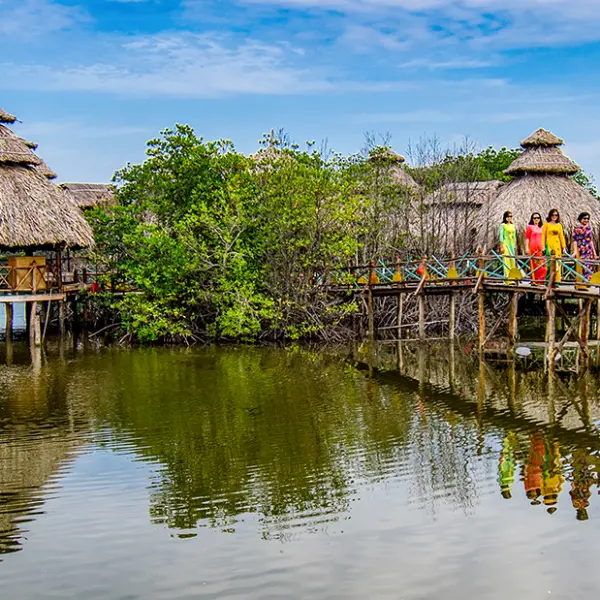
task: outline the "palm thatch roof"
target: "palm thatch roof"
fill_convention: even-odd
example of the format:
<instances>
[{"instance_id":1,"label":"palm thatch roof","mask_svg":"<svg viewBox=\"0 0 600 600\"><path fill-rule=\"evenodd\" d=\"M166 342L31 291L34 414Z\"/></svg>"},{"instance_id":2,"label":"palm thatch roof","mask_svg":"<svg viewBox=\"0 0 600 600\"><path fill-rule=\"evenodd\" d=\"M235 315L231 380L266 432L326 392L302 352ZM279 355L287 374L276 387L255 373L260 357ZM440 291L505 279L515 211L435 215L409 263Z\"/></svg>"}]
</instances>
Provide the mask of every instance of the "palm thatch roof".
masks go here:
<instances>
[{"instance_id":1,"label":"palm thatch roof","mask_svg":"<svg viewBox=\"0 0 600 600\"><path fill-rule=\"evenodd\" d=\"M489 181L463 182L454 182L446 184L427 196L424 200L424 204L429 205L440 203L447 203L456 206L460 205L481 206L486 204L495 198L504 182L497 180Z\"/></svg>"},{"instance_id":2,"label":"palm thatch roof","mask_svg":"<svg viewBox=\"0 0 600 600\"><path fill-rule=\"evenodd\" d=\"M67 196L68 195L77 206L82 209L91 208L101 206L110 206L115 204L115 190L113 186L106 184L82 183L61 183L59 186Z\"/></svg>"},{"instance_id":3,"label":"palm thatch roof","mask_svg":"<svg viewBox=\"0 0 600 600\"><path fill-rule=\"evenodd\" d=\"M1 108L0 109L0 123L6 123L11 124L15 122L16 121L16 117L6 112Z\"/></svg>"},{"instance_id":4,"label":"palm thatch roof","mask_svg":"<svg viewBox=\"0 0 600 600\"><path fill-rule=\"evenodd\" d=\"M553 207L561 212L561 220L567 234L571 231L580 213L587 210L596 225L600 224L600 202L588 191L572 179L571 175L580 169L573 161L564 155L560 147L562 140L549 131L539 129L522 142L523 152L504 173L516 176L514 180L502 187L496 197L480 209L475 222L478 235L478 243L489 248L497 242L497 232L505 210L511 210L519 233L522 238L532 212L540 212L544 219Z\"/></svg>"},{"instance_id":5,"label":"palm thatch roof","mask_svg":"<svg viewBox=\"0 0 600 600\"><path fill-rule=\"evenodd\" d=\"M57 174L48 166L46 162L42 160L40 164L36 166L36 170L48 179L52 180L57 178Z\"/></svg>"},{"instance_id":6,"label":"palm thatch roof","mask_svg":"<svg viewBox=\"0 0 600 600\"><path fill-rule=\"evenodd\" d=\"M419 185L410 174L402 166L405 161L404 156L396 153L388 146L377 148L370 152L368 160L370 164L377 168L384 168L389 170L389 174L393 183L397 185L409 187L415 190L420 189Z\"/></svg>"},{"instance_id":7,"label":"palm thatch roof","mask_svg":"<svg viewBox=\"0 0 600 600\"><path fill-rule=\"evenodd\" d=\"M50 249L63 244L69 247L88 247L93 245L93 235L89 225L75 203L56 186L49 181L49 177L54 174L44 162L32 152L24 140L20 138L4 125L0 125L0 248L27 248Z\"/></svg>"}]
</instances>

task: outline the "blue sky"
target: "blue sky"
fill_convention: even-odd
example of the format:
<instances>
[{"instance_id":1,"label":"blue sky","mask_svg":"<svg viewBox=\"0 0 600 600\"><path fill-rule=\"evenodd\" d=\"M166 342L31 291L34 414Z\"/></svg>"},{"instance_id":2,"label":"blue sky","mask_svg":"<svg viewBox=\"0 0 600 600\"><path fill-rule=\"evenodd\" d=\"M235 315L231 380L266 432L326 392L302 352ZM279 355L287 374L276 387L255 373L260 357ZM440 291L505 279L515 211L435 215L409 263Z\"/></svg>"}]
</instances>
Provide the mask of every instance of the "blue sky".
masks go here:
<instances>
[{"instance_id":1,"label":"blue sky","mask_svg":"<svg viewBox=\"0 0 600 600\"><path fill-rule=\"evenodd\" d=\"M327 139L330 147L349 154L362 148L365 131L391 132L393 148L401 153L422 136L436 134L447 147L459 143L466 134L482 147L492 144L514 146L538 126L548 127L567 141L566 151L589 172L600 179L600 121L596 118L600 89L600 0L59 0L0 0L0 58L3 76L0 80L0 106L22 119L16 132L40 143L39 152L64 181L108 181L117 167L143 159L146 140L177 122L191 124L203 138L231 138L242 152L253 152L261 135L271 128L285 128L296 141Z\"/></svg>"}]
</instances>

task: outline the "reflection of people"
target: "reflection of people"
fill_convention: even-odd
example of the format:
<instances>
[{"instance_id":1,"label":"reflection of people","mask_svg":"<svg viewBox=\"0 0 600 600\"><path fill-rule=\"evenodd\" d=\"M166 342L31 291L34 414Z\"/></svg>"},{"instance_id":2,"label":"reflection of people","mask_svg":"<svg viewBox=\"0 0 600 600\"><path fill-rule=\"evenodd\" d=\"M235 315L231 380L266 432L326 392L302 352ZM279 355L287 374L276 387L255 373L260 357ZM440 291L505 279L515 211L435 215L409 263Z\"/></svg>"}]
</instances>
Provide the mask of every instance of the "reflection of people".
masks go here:
<instances>
[{"instance_id":1,"label":"reflection of people","mask_svg":"<svg viewBox=\"0 0 600 600\"><path fill-rule=\"evenodd\" d=\"M526 232L526 237L525 242L527 255L531 256L530 266L532 281L535 284L541 284L545 280L547 268L546 267L546 262L543 257L544 249L542 242L542 221L540 213L534 212L531 216Z\"/></svg>"},{"instance_id":2,"label":"reflection of people","mask_svg":"<svg viewBox=\"0 0 600 600\"><path fill-rule=\"evenodd\" d=\"M572 472L573 480L572 480L570 493L572 504L576 511L578 520L588 520L588 516L587 509L591 495L591 487L595 482L595 478L590 469L590 460L587 451L583 449L578 449L573 453L572 462Z\"/></svg>"},{"instance_id":3,"label":"reflection of people","mask_svg":"<svg viewBox=\"0 0 600 600\"><path fill-rule=\"evenodd\" d=\"M515 441L514 434L508 433L504 439L500 456L498 481L500 485L501 494L504 498L509 499L512 497L511 488L515 478Z\"/></svg>"},{"instance_id":4,"label":"reflection of people","mask_svg":"<svg viewBox=\"0 0 600 600\"><path fill-rule=\"evenodd\" d=\"M548 507L547 510L550 515L556 511L556 505L564 482L564 478L562 474L560 456L560 448L557 441L552 441L547 443L543 467L541 493L542 491L544 505Z\"/></svg>"},{"instance_id":5,"label":"reflection of people","mask_svg":"<svg viewBox=\"0 0 600 600\"><path fill-rule=\"evenodd\" d=\"M530 499L532 505L538 505L541 503L538 499L541 494L542 484L542 475L545 452L545 447L543 439L539 433L535 433L531 438L530 443L530 449L527 464L525 469L524 484L526 496Z\"/></svg>"},{"instance_id":6,"label":"reflection of people","mask_svg":"<svg viewBox=\"0 0 600 600\"><path fill-rule=\"evenodd\" d=\"M551 209L548 215L546 224L544 222L542 233L542 243L548 256L554 252L555 257L562 257L563 253L566 248L566 243L563 228L560 222L560 216L557 209ZM556 269L556 282L561 281L561 265L557 262Z\"/></svg>"},{"instance_id":7,"label":"reflection of people","mask_svg":"<svg viewBox=\"0 0 600 600\"><path fill-rule=\"evenodd\" d=\"M503 216L503 221L499 229L499 234L500 250L504 257L503 260L504 274L507 279L509 276L510 270L516 267L515 259L516 251L516 229L512 219L512 215L511 211L506 211Z\"/></svg>"}]
</instances>

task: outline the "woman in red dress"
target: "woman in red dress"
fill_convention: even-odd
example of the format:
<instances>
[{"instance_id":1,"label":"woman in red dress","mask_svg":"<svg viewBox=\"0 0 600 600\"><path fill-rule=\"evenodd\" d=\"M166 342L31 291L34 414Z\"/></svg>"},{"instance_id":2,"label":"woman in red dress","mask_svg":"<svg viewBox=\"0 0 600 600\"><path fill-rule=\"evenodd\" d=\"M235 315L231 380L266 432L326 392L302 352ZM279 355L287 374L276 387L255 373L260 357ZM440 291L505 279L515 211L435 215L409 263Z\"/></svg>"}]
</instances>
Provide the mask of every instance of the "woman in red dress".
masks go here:
<instances>
[{"instance_id":1,"label":"woman in red dress","mask_svg":"<svg viewBox=\"0 0 600 600\"><path fill-rule=\"evenodd\" d=\"M543 284L545 280L547 270L546 263L544 256L542 241L542 221L540 213L532 213L526 232L526 239L525 244L527 254L531 257L530 264L532 283L538 285Z\"/></svg>"}]
</instances>

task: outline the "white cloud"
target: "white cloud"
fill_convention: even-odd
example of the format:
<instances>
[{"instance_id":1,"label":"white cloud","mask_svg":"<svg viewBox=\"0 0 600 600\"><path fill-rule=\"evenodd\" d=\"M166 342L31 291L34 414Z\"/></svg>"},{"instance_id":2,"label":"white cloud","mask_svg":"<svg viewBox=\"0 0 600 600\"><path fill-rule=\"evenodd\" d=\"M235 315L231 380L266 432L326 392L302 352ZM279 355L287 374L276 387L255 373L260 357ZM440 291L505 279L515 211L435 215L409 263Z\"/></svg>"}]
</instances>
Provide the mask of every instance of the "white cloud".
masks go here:
<instances>
[{"instance_id":1,"label":"white cloud","mask_svg":"<svg viewBox=\"0 0 600 600\"><path fill-rule=\"evenodd\" d=\"M200 35L188 33L167 33L159 35L120 39L113 54L106 57L105 61L79 64L63 64L59 69L40 65L2 64L5 87L15 89L32 89L46 91L71 91L134 95L153 95L183 97L216 97L231 94L290 94L308 92L327 91L333 86L317 71L293 66L291 59L298 54L284 44L277 45L248 40L236 44L213 35Z\"/></svg>"},{"instance_id":2,"label":"white cloud","mask_svg":"<svg viewBox=\"0 0 600 600\"><path fill-rule=\"evenodd\" d=\"M296 9L325 10L336 9L352 22L352 27L367 27L371 32L380 27L396 29L396 33L388 33L380 39L384 48L395 37L416 42L422 41L424 30L430 43L437 42L461 41L470 44L485 44L500 48L549 46L600 39L600 0L489 0L240 0L249 4L268 6L288 6ZM186 0L191 4L199 0Z\"/></svg>"},{"instance_id":3,"label":"white cloud","mask_svg":"<svg viewBox=\"0 0 600 600\"><path fill-rule=\"evenodd\" d=\"M29 39L35 36L54 32L70 28L88 19L87 15L81 8L60 4L51 0L0 0L0 36L24 38Z\"/></svg>"}]
</instances>

